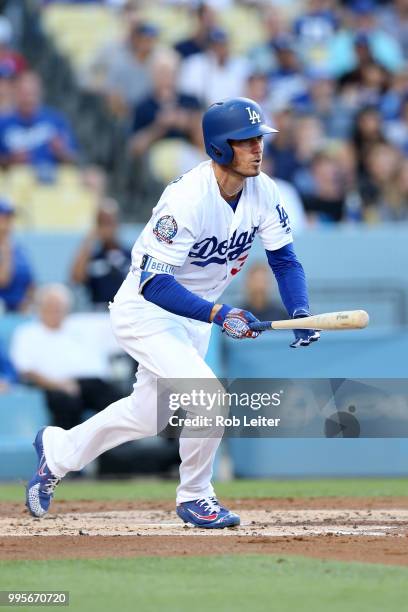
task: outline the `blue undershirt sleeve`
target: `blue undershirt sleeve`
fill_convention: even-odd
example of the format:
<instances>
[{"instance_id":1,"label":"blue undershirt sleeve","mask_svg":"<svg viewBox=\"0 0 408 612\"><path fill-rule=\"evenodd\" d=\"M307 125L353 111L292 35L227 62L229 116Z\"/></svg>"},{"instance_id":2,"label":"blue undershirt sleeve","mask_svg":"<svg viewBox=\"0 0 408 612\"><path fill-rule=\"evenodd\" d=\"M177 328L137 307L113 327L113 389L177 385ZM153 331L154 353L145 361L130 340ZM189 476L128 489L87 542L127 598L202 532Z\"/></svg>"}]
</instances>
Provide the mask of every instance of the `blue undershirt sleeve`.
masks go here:
<instances>
[{"instance_id":1,"label":"blue undershirt sleeve","mask_svg":"<svg viewBox=\"0 0 408 612\"><path fill-rule=\"evenodd\" d=\"M172 313L189 318L209 323L211 311L214 304L196 295L184 287L172 276L168 274L158 274L148 281L144 287L142 293L145 299Z\"/></svg>"},{"instance_id":2,"label":"blue undershirt sleeve","mask_svg":"<svg viewBox=\"0 0 408 612\"><path fill-rule=\"evenodd\" d=\"M295 310L302 309L309 311L309 305L306 281L304 270L297 258L292 243L273 251L266 250L266 254L268 259L269 264L276 278L278 284L280 295L288 313L292 317Z\"/></svg>"}]
</instances>

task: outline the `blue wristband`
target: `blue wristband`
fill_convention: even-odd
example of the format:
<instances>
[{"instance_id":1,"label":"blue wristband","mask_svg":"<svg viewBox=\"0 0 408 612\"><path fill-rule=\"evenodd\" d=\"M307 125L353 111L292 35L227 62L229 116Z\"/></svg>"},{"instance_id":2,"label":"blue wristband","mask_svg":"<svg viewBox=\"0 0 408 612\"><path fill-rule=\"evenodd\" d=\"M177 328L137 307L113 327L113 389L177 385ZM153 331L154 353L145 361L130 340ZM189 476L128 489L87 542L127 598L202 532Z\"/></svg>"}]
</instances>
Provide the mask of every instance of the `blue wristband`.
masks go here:
<instances>
[{"instance_id":1,"label":"blue wristband","mask_svg":"<svg viewBox=\"0 0 408 612\"><path fill-rule=\"evenodd\" d=\"M222 306L214 317L213 322L214 323L222 327L225 320L226 315L232 310L232 307L226 304L223 304Z\"/></svg>"}]
</instances>

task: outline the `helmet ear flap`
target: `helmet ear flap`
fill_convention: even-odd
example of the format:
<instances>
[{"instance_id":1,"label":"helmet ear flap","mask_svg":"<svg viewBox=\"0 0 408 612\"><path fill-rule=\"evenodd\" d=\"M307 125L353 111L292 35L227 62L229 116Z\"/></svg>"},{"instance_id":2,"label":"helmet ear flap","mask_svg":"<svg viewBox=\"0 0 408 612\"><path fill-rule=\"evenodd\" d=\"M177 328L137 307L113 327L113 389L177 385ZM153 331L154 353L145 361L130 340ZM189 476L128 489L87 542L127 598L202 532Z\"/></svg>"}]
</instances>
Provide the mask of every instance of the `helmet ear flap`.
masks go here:
<instances>
[{"instance_id":1,"label":"helmet ear flap","mask_svg":"<svg viewBox=\"0 0 408 612\"><path fill-rule=\"evenodd\" d=\"M217 162L222 164L226 164L231 163L234 153L230 141L226 140L222 145L222 147L217 146L214 142L209 143L210 148L213 153L211 156L213 160Z\"/></svg>"},{"instance_id":2,"label":"helmet ear flap","mask_svg":"<svg viewBox=\"0 0 408 612\"><path fill-rule=\"evenodd\" d=\"M223 152L212 143L211 142L210 146L215 155L220 158L223 156Z\"/></svg>"}]
</instances>

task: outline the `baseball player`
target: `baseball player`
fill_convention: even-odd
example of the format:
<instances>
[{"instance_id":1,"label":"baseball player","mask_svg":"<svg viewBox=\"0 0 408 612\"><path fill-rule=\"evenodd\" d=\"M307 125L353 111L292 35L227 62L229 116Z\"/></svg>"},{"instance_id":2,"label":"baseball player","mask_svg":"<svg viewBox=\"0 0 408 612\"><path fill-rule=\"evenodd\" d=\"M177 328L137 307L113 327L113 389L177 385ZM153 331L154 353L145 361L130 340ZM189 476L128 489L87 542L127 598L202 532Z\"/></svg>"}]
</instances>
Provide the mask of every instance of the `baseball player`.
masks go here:
<instances>
[{"instance_id":1,"label":"baseball player","mask_svg":"<svg viewBox=\"0 0 408 612\"><path fill-rule=\"evenodd\" d=\"M263 243L269 263L276 277L283 303L292 318L309 316L309 306L304 271L293 250L289 220L274 182L262 172L263 136L277 131L265 124L262 110L256 102L245 98L234 98L212 105L203 116L203 132L206 150L211 159L200 164L167 186L132 251L132 263L129 273L110 306L112 326L120 346L140 364L132 395L112 404L83 423L69 430L49 426L38 432L34 444L38 457L38 469L26 488L26 505L33 516L40 517L47 512L56 486L69 471L80 470L105 451L125 442L157 434L157 379L217 379L204 360L210 338L211 324L217 325L233 339L255 338L260 334L250 328L257 319L248 311L217 303L217 299L243 267L254 239L258 235ZM203 435L180 437L180 483L177 489L176 510L181 520L199 527L212 528L232 527L240 523L239 516L221 505L217 499L211 481L214 457L220 442L220 436ZM320 337L314 330L295 330L294 348L306 346Z\"/></svg>"}]
</instances>

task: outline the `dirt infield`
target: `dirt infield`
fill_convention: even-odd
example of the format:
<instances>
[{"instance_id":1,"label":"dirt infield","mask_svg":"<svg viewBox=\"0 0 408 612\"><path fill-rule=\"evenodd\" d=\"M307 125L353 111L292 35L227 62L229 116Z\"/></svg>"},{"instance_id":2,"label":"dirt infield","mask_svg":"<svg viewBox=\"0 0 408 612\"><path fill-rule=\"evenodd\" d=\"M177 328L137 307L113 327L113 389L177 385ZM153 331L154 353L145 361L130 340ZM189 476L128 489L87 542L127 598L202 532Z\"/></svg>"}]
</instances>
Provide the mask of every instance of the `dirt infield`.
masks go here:
<instances>
[{"instance_id":1,"label":"dirt infield","mask_svg":"<svg viewBox=\"0 0 408 612\"><path fill-rule=\"evenodd\" d=\"M275 554L295 554L325 559L347 560L402 565L408 565L408 498L332 498L295 499L225 500L231 508L240 512L242 524L239 528L220 530L196 529L184 526L175 514L173 505L168 502L55 502L51 513L41 520L32 518L19 504L4 504L0 505L0 559L44 559L189 555L243 554L252 553Z\"/></svg>"}]
</instances>

